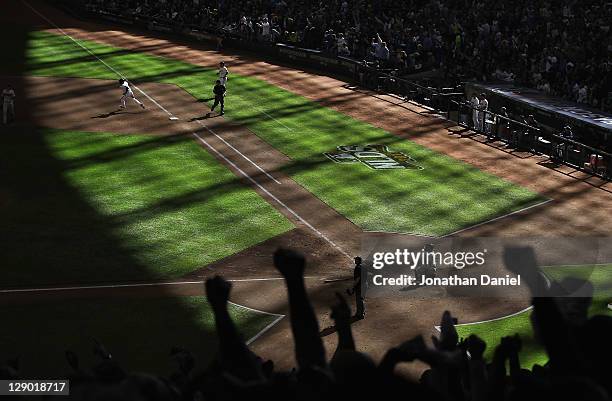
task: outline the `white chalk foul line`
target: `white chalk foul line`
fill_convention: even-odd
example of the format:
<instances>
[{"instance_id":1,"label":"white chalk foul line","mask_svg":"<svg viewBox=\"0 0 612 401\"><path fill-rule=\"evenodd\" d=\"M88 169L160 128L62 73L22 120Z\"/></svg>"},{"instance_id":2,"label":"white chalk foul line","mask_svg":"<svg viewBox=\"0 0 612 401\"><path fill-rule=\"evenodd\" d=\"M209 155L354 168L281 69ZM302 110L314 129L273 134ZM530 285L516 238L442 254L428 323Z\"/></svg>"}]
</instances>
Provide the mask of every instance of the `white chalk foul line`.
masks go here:
<instances>
[{"instance_id":1,"label":"white chalk foul line","mask_svg":"<svg viewBox=\"0 0 612 401\"><path fill-rule=\"evenodd\" d=\"M221 158L262 191L306 226L326 241L333 247L349 259L353 259L347 253L328 237L309 223L296 212L246 173L230 160L218 151L199 135L197 133L193 133L194 136L207 147Z\"/></svg>"},{"instance_id":2,"label":"white chalk foul line","mask_svg":"<svg viewBox=\"0 0 612 401\"><path fill-rule=\"evenodd\" d=\"M284 315L279 315L277 318L265 327L258 333L245 342L248 347L250 345L268 331L281 320L286 316Z\"/></svg>"},{"instance_id":3,"label":"white chalk foul line","mask_svg":"<svg viewBox=\"0 0 612 401\"><path fill-rule=\"evenodd\" d=\"M268 331L281 320L285 317L285 315L268 312L248 307L228 301L228 303L232 305L252 312L275 317L275 319L256 334L252 337L246 341L246 345L248 346Z\"/></svg>"},{"instance_id":4,"label":"white chalk foul line","mask_svg":"<svg viewBox=\"0 0 612 401\"><path fill-rule=\"evenodd\" d=\"M102 289L129 288L163 286L182 285L190 285L194 284L203 285L204 281L183 281L181 282L142 283L138 284L122 284L110 285L88 286L60 287L48 288L14 289L0 290L0 293L25 293L48 292L53 292L81 290ZM246 345L249 345L259 338L286 316L284 315L267 312L231 302L227 302L234 306L257 313L275 317L275 319L252 337L246 341ZM275 278L238 279L231 279L226 281L235 282L264 281L270 281L285 280L281 277ZM305 279L317 279L320 277L314 277L306 276Z\"/></svg>"},{"instance_id":5,"label":"white chalk foul line","mask_svg":"<svg viewBox=\"0 0 612 401\"><path fill-rule=\"evenodd\" d=\"M199 124L209 132L222 141L225 145L229 147L254 166L269 178L278 184L282 183L279 181L253 161L233 146L211 129L200 121L201 120L196 120L198 124Z\"/></svg>"},{"instance_id":6,"label":"white chalk foul line","mask_svg":"<svg viewBox=\"0 0 612 401\"><path fill-rule=\"evenodd\" d=\"M264 110L260 109L259 107L255 106L255 108L277 123L278 124L282 126L286 129L290 131L293 131L293 129L289 127L277 119L272 116Z\"/></svg>"},{"instance_id":7,"label":"white chalk foul line","mask_svg":"<svg viewBox=\"0 0 612 401\"><path fill-rule=\"evenodd\" d=\"M111 289L126 288L153 287L162 286L169 286L192 285L196 284L200 285L204 284L204 281L174 281L172 282L133 283L83 286L50 287L34 288L0 289L0 294L23 293L50 292L74 291L85 290ZM285 280L281 277L274 277L270 278L235 279L228 279L225 281L234 282L247 282L270 281L274 281ZM321 277L313 276L305 276L304 279L321 279Z\"/></svg>"},{"instance_id":8,"label":"white chalk foul line","mask_svg":"<svg viewBox=\"0 0 612 401\"><path fill-rule=\"evenodd\" d=\"M145 287L164 286L197 284L202 285L205 281L184 281L180 282L145 283L137 284L122 284L110 285L88 286L63 287L45 288L18 289L0 290L1 293L54 292L76 290L104 289L123 288ZM252 337L246 341L246 345L249 345L259 338L285 317L285 315L277 314L264 311L252 308L229 301L228 303L236 307L251 311L252 312L275 317L275 319ZM231 280L226 280L232 282L261 281L269 281L284 280L284 278L280 277L278 278L239 279ZM307 279L319 278L317 277L303 277Z\"/></svg>"},{"instance_id":9,"label":"white chalk foul line","mask_svg":"<svg viewBox=\"0 0 612 401\"><path fill-rule=\"evenodd\" d=\"M476 224L439 237L440 238L444 238L455 235L462 232L487 224L509 217L513 215L521 213L533 208L539 207L552 201L554 199L548 199L544 201L518 210L513 212L496 217Z\"/></svg>"},{"instance_id":10,"label":"white chalk foul line","mask_svg":"<svg viewBox=\"0 0 612 401\"><path fill-rule=\"evenodd\" d=\"M400 235L413 236L427 238L433 238L431 239L440 238L435 236L431 235L416 233L409 232L389 231L366 230L365 230L364 231L365 233L376 234L383 234Z\"/></svg>"},{"instance_id":11,"label":"white chalk foul line","mask_svg":"<svg viewBox=\"0 0 612 401\"><path fill-rule=\"evenodd\" d=\"M293 131L293 129L289 127L285 124L268 113L266 111L255 105L249 104L242 96L238 95L235 96L239 97L243 101L249 105L249 107L253 107L254 108L261 113L262 113L275 122L289 131Z\"/></svg>"},{"instance_id":12,"label":"white chalk foul line","mask_svg":"<svg viewBox=\"0 0 612 401\"><path fill-rule=\"evenodd\" d=\"M532 309L533 307L534 306L530 306L523 309L508 315L503 316L486 320L464 323L460 324L456 324L453 326L457 327L473 325L488 323L496 321L502 320L516 316L528 311ZM441 326L438 325L434 326L437 331L440 331L440 327Z\"/></svg>"},{"instance_id":13,"label":"white chalk foul line","mask_svg":"<svg viewBox=\"0 0 612 401\"><path fill-rule=\"evenodd\" d=\"M378 234L397 234L411 236L415 236L419 237L436 239L449 237L456 234L499 220L509 217L513 215L518 214L533 208L538 207L553 201L553 199L548 199L541 202L518 210L481 222L464 228L442 236L438 236L423 234L407 232L379 231L373 231L363 230L367 233Z\"/></svg>"},{"instance_id":14,"label":"white chalk foul line","mask_svg":"<svg viewBox=\"0 0 612 401\"><path fill-rule=\"evenodd\" d=\"M48 18L42 14L32 6L25 0L21 0L25 5L36 14L47 22L77 45L95 58L111 71L120 77L128 81L129 79L110 65L100 58L88 48L75 39L52 21ZM154 99L136 85L132 83L132 86L142 94L150 101L154 104L160 109L168 115L171 120L177 120L178 118L166 109Z\"/></svg>"},{"instance_id":15,"label":"white chalk foul line","mask_svg":"<svg viewBox=\"0 0 612 401\"><path fill-rule=\"evenodd\" d=\"M38 11L24 0L22 0L25 5L42 18L57 29L60 32L99 61L106 67L120 77L127 80L127 78L113 67L100 58L88 48L79 42ZM255 166L259 170L272 180L278 184L282 183L276 179L245 155L214 132L203 124L201 121L197 120L198 123L222 141L246 160ZM149 100L168 115L171 120L177 120L178 118L160 104L153 98L134 84L131 85ZM262 112L269 116L264 110ZM278 123L283 124L282 123L276 120Z\"/></svg>"}]
</instances>

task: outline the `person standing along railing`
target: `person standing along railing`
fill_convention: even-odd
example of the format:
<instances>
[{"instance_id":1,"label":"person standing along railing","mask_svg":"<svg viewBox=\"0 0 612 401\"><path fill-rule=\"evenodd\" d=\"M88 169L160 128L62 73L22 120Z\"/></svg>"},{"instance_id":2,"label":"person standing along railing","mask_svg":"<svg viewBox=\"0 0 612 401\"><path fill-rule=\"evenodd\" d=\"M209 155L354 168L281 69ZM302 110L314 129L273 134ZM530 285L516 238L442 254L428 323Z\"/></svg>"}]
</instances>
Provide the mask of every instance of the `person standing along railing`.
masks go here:
<instances>
[{"instance_id":1,"label":"person standing along railing","mask_svg":"<svg viewBox=\"0 0 612 401\"><path fill-rule=\"evenodd\" d=\"M470 103L472 110L472 126L476 132L477 131L478 131L479 122L478 124L479 116L479 107L480 101L476 93L473 93L471 99L470 98Z\"/></svg>"},{"instance_id":2,"label":"person standing along railing","mask_svg":"<svg viewBox=\"0 0 612 401\"><path fill-rule=\"evenodd\" d=\"M14 105L16 96L14 90L10 84L2 92L2 106L3 110L2 120L3 124L5 125L11 122L15 119L15 110Z\"/></svg>"}]
</instances>

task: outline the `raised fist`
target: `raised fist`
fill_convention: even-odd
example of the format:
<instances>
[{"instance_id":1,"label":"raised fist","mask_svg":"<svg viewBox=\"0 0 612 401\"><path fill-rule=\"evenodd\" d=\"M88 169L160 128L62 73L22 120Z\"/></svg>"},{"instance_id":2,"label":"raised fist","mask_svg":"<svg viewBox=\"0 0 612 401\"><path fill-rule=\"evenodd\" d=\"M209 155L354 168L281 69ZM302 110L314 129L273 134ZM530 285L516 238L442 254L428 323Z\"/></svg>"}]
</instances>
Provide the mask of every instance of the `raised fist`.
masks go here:
<instances>
[{"instance_id":1,"label":"raised fist","mask_svg":"<svg viewBox=\"0 0 612 401\"><path fill-rule=\"evenodd\" d=\"M515 334L516 335L504 337L501 339L500 346L506 355L514 354L519 353L522 347L522 342L519 335Z\"/></svg>"},{"instance_id":2,"label":"raised fist","mask_svg":"<svg viewBox=\"0 0 612 401\"><path fill-rule=\"evenodd\" d=\"M470 335L465 342L467 350L470 354L473 359L482 359L482 357L486 348L486 343L476 335Z\"/></svg>"},{"instance_id":3,"label":"raised fist","mask_svg":"<svg viewBox=\"0 0 612 401\"><path fill-rule=\"evenodd\" d=\"M458 344L458 336L457 332L455 328L455 324L457 324L457 319L452 317L451 313L449 311L445 311L443 314L440 325L440 331L441 333L439 338L432 336L432 341L436 349L443 351L451 351L455 349Z\"/></svg>"},{"instance_id":4,"label":"raised fist","mask_svg":"<svg viewBox=\"0 0 612 401\"><path fill-rule=\"evenodd\" d=\"M303 256L297 252L289 249L280 248L275 251L273 259L275 267L286 280L295 280L303 277L305 266L305 260Z\"/></svg>"},{"instance_id":5,"label":"raised fist","mask_svg":"<svg viewBox=\"0 0 612 401\"><path fill-rule=\"evenodd\" d=\"M422 336L419 335L410 340L404 342L396 348L398 355L403 362L409 362L419 358L427 349L427 347Z\"/></svg>"},{"instance_id":6,"label":"raised fist","mask_svg":"<svg viewBox=\"0 0 612 401\"><path fill-rule=\"evenodd\" d=\"M205 287L206 291L206 295L209 302L213 307L225 307L228 301L231 288L231 283L219 276L212 277L214 278L206 280Z\"/></svg>"},{"instance_id":7,"label":"raised fist","mask_svg":"<svg viewBox=\"0 0 612 401\"><path fill-rule=\"evenodd\" d=\"M351 317L351 311L349 306L344 297L340 293L336 292L337 303L332 306L331 318L338 323L341 322L346 322L350 321Z\"/></svg>"}]
</instances>

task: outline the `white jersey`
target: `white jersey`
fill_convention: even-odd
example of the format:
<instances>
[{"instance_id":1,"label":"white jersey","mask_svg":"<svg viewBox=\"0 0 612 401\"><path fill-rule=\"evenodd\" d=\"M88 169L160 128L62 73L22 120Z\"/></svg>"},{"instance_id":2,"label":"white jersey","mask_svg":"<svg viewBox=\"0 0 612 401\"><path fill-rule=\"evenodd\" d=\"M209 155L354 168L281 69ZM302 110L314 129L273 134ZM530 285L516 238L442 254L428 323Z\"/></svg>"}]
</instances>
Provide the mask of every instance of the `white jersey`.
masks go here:
<instances>
[{"instance_id":1,"label":"white jersey","mask_svg":"<svg viewBox=\"0 0 612 401\"><path fill-rule=\"evenodd\" d=\"M480 102L478 98L477 97L473 97L470 102L472 106L474 109L478 109L479 104Z\"/></svg>"},{"instance_id":2,"label":"white jersey","mask_svg":"<svg viewBox=\"0 0 612 401\"><path fill-rule=\"evenodd\" d=\"M124 96L133 96L133 94L132 90L129 85L127 81L124 81L121 85L122 88L124 92L123 93Z\"/></svg>"},{"instance_id":3,"label":"white jersey","mask_svg":"<svg viewBox=\"0 0 612 401\"><path fill-rule=\"evenodd\" d=\"M479 107L479 109L483 111L487 111L488 109L488 101L485 97L485 99L480 100Z\"/></svg>"},{"instance_id":4,"label":"white jersey","mask_svg":"<svg viewBox=\"0 0 612 401\"><path fill-rule=\"evenodd\" d=\"M2 92L3 103L7 103L8 104L13 103L16 96L14 90L12 89L6 88L8 89L4 89Z\"/></svg>"},{"instance_id":5,"label":"white jersey","mask_svg":"<svg viewBox=\"0 0 612 401\"><path fill-rule=\"evenodd\" d=\"M219 77L219 78L222 82L226 81L229 73L229 70L227 69L228 68L224 66L220 68L218 73Z\"/></svg>"}]
</instances>

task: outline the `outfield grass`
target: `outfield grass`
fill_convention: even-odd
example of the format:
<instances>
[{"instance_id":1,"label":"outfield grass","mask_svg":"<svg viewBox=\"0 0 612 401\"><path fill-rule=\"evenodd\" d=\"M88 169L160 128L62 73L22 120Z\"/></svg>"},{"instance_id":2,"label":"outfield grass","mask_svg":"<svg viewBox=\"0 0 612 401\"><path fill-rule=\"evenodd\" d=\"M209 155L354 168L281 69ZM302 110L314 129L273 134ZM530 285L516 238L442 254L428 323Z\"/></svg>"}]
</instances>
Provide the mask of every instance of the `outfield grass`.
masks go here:
<instances>
[{"instance_id":1,"label":"outfield grass","mask_svg":"<svg viewBox=\"0 0 612 401\"><path fill-rule=\"evenodd\" d=\"M542 201L541 196L463 163L420 146L365 123L358 121L258 79L231 74L226 116L249 127L254 133L291 158L292 163L284 169L297 182L352 221L366 230L379 231L410 232L432 235L442 235ZM107 46L89 41L79 41L100 58L134 81L154 81L179 85L197 98L209 98L211 87L203 83L214 82L216 72L179 61ZM33 75L115 79L116 75L97 60L65 37L42 32L32 32L27 58L28 73ZM323 152L330 152L340 145L363 145L375 143L388 145L391 150L405 152L417 160L424 170L375 171L359 164L341 165L333 163L323 156Z\"/></svg>"},{"instance_id":2,"label":"outfield grass","mask_svg":"<svg viewBox=\"0 0 612 401\"><path fill-rule=\"evenodd\" d=\"M548 360L543 348L535 341L530 319L532 311L528 310L516 315L488 322L460 325L456 327L460 337L466 338L473 333L486 341L487 347L485 354L487 361L492 358L494 349L499 343L502 337L520 334L523 346L520 356L522 367L529 369L535 364L544 365ZM566 277L578 278L590 281L594 288L594 299L589 311L590 316L601 314L612 315L612 311L607 306L612 300L612 277L610 273L611 265L590 266L567 266L547 267L543 269L549 277L559 281Z\"/></svg>"},{"instance_id":3,"label":"outfield grass","mask_svg":"<svg viewBox=\"0 0 612 401\"><path fill-rule=\"evenodd\" d=\"M293 225L255 192L238 181L235 176L189 137L160 137L42 130L36 134L15 135L1 139L0 154L3 160L13 160L10 171L22 170L11 175L7 184L21 197L5 204L2 210L4 239L2 286L29 286L55 284L165 279L178 278L194 270L292 229Z\"/></svg>"},{"instance_id":4,"label":"outfield grass","mask_svg":"<svg viewBox=\"0 0 612 401\"><path fill-rule=\"evenodd\" d=\"M194 352L200 366L209 362L216 352L217 342L212 311L203 297L174 297L170 298L155 298L87 299L56 301L33 305L0 305L0 314L3 324L0 339L2 346L2 360L20 356L23 376L43 378L65 377L65 373L70 373L70 369L65 360L64 352L69 349L78 354L83 368L90 368L95 360L93 353L94 338L103 343L117 361L129 371L144 371L148 373L167 374L177 366L170 358L171 346L180 346ZM231 315L245 339L251 338L274 320L276 316L260 314L235 306L230 306Z\"/></svg>"}]
</instances>

